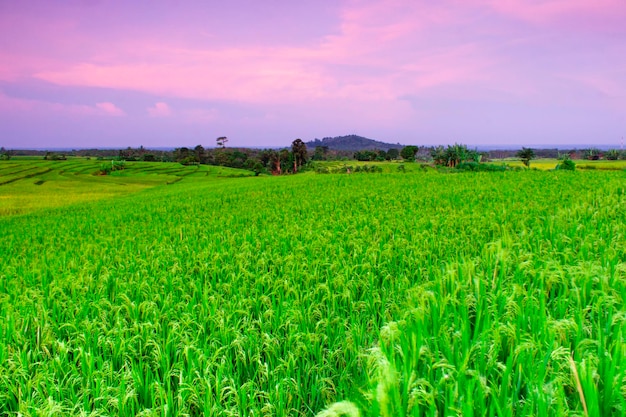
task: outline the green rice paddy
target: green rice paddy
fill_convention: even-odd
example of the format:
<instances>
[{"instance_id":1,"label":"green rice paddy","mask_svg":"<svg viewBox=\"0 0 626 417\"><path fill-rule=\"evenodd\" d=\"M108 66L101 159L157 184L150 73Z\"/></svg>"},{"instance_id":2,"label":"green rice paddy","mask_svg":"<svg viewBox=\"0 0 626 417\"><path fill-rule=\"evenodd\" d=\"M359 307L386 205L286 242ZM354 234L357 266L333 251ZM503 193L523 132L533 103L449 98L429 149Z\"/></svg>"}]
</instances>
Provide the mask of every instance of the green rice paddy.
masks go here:
<instances>
[{"instance_id":1,"label":"green rice paddy","mask_svg":"<svg viewBox=\"0 0 626 417\"><path fill-rule=\"evenodd\" d=\"M1 161L0 171L0 415L45 416L311 416L318 415L405 416L626 416L626 172L604 170L440 173L429 170L386 170L382 173L229 178L250 173L213 167L184 167L174 164L127 163L127 169L108 176L92 176L100 161Z\"/></svg>"}]
</instances>

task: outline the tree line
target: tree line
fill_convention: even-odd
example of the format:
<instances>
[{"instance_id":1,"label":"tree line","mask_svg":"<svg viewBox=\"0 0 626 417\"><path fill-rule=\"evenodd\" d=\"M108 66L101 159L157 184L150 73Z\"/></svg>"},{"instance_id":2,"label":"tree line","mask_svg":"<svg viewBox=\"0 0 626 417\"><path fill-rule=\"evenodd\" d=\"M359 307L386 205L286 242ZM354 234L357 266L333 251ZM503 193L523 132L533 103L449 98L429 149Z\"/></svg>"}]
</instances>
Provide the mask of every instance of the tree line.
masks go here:
<instances>
[{"instance_id":1,"label":"tree line","mask_svg":"<svg viewBox=\"0 0 626 417\"><path fill-rule=\"evenodd\" d=\"M293 141L290 148L274 149L264 149L260 150L247 148L227 148L226 144L229 140L225 137L218 137L216 141L217 147L210 149L206 149L201 144L191 149L186 147L176 148L173 152L172 160L184 165L203 164L215 165L252 170L256 174L265 173L276 175L291 173L296 173L305 167L309 160L308 151L305 143L299 138Z\"/></svg>"},{"instance_id":2,"label":"tree line","mask_svg":"<svg viewBox=\"0 0 626 417\"><path fill-rule=\"evenodd\" d=\"M310 156L306 143L299 139L293 140L291 147L278 149L227 148L228 138L223 136L216 138L216 146L208 149L199 144L193 148L181 147L170 150L151 150L143 147L119 149L88 149L74 150L61 153L37 150L10 150L0 147L0 160L7 160L21 155L35 156L39 155L48 160L62 160L69 156L95 157L99 159L116 159L122 161L177 162L185 165L202 164L217 165L250 170L258 175L262 173L276 175L295 173L307 168L307 163L311 161L342 160L354 160L367 162L401 160L408 162L419 161L432 163L438 166L455 168L462 164L480 164L495 158L518 157L526 167L530 167L531 161L539 157L566 160L563 155L568 155L567 159L606 160L626 160L626 151L614 149L604 151L594 148L567 151L562 153L555 149L534 149L525 147L517 151L500 151L480 152L461 144L428 147L411 145L399 149L393 148L387 150L369 149L350 151L330 149L325 145L317 145Z\"/></svg>"}]
</instances>

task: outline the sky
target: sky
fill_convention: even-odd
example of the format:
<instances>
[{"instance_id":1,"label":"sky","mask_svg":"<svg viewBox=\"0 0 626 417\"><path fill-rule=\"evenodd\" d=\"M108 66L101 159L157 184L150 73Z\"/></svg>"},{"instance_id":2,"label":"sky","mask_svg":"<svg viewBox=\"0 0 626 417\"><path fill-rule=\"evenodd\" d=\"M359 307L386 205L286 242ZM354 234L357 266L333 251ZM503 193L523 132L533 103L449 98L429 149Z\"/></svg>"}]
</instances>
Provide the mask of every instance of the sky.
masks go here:
<instances>
[{"instance_id":1,"label":"sky","mask_svg":"<svg viewBox=\"0 0 626 417\"><path fill-rule=\"evenodd\" d=\"M231 147L289 146L293 140L355 134L386 142L419 145L519 146L536 147L569 146L620 146L626 129L626 0L211 0L56 0L0 0L0 146L7 148L173 147L201 145L212 148L217 137L227 136Z\"/></svg>"}]
</instances>

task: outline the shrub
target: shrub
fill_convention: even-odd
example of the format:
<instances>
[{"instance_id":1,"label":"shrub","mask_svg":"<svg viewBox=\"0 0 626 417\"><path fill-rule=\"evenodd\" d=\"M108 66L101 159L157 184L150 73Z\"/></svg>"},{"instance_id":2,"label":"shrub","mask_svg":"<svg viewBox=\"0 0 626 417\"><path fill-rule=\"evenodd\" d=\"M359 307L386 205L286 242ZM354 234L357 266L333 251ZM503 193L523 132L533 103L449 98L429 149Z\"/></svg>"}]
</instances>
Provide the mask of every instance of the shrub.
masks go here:
<instances>
[{"instance_id":1,"label":"shrub","mask_svg":"<svg viewBox=\"0 0 626 417\"><path fill-rule=\"evenodd\" d=\"M562 159L562 161L558 164L557 165L555 169L560 170L566 170L573 171L576 169L576 165L573 160L569 159L569 157Z\"/></svg>"},{"instance_id":2,"label":"shrub","mask_svg":"<svg viewBox=\"0 0 626 417\"><path fill-rule=\"evenodd\" d=\"M486 164L474 162L462 162L456 166L456 169L463 171L488 172L499 172L508 170L506 165L498 165Z\"/></svg>"}]
</instances>

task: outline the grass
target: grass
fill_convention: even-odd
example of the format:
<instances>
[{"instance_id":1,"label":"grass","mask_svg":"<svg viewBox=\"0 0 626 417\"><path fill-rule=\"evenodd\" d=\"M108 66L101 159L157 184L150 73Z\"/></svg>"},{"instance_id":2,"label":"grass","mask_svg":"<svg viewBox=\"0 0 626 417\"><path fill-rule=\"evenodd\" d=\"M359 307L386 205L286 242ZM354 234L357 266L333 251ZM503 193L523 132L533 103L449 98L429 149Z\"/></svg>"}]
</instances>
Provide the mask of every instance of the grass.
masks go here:
<instances>
[{"instance_id":1,"label":"grass","mask_svg":"<svg viewBox=\"0 0 626 417\"><path fill-rule=\"evenodd\" d=\"M465 173L458 175L389 172L378 175L305 175L230 179L189 175L172 185L163 182L93 202L79 202L0 218L0 259L0 414L25 415L317 415L477 415L484 416L585 415L583 399L588 415L621 416L626 412L626 318L623 307L626 294L626 211L623 171ZM128 171L126 179L136 181L151 174Z\"/></svg>"}]
</instances>

